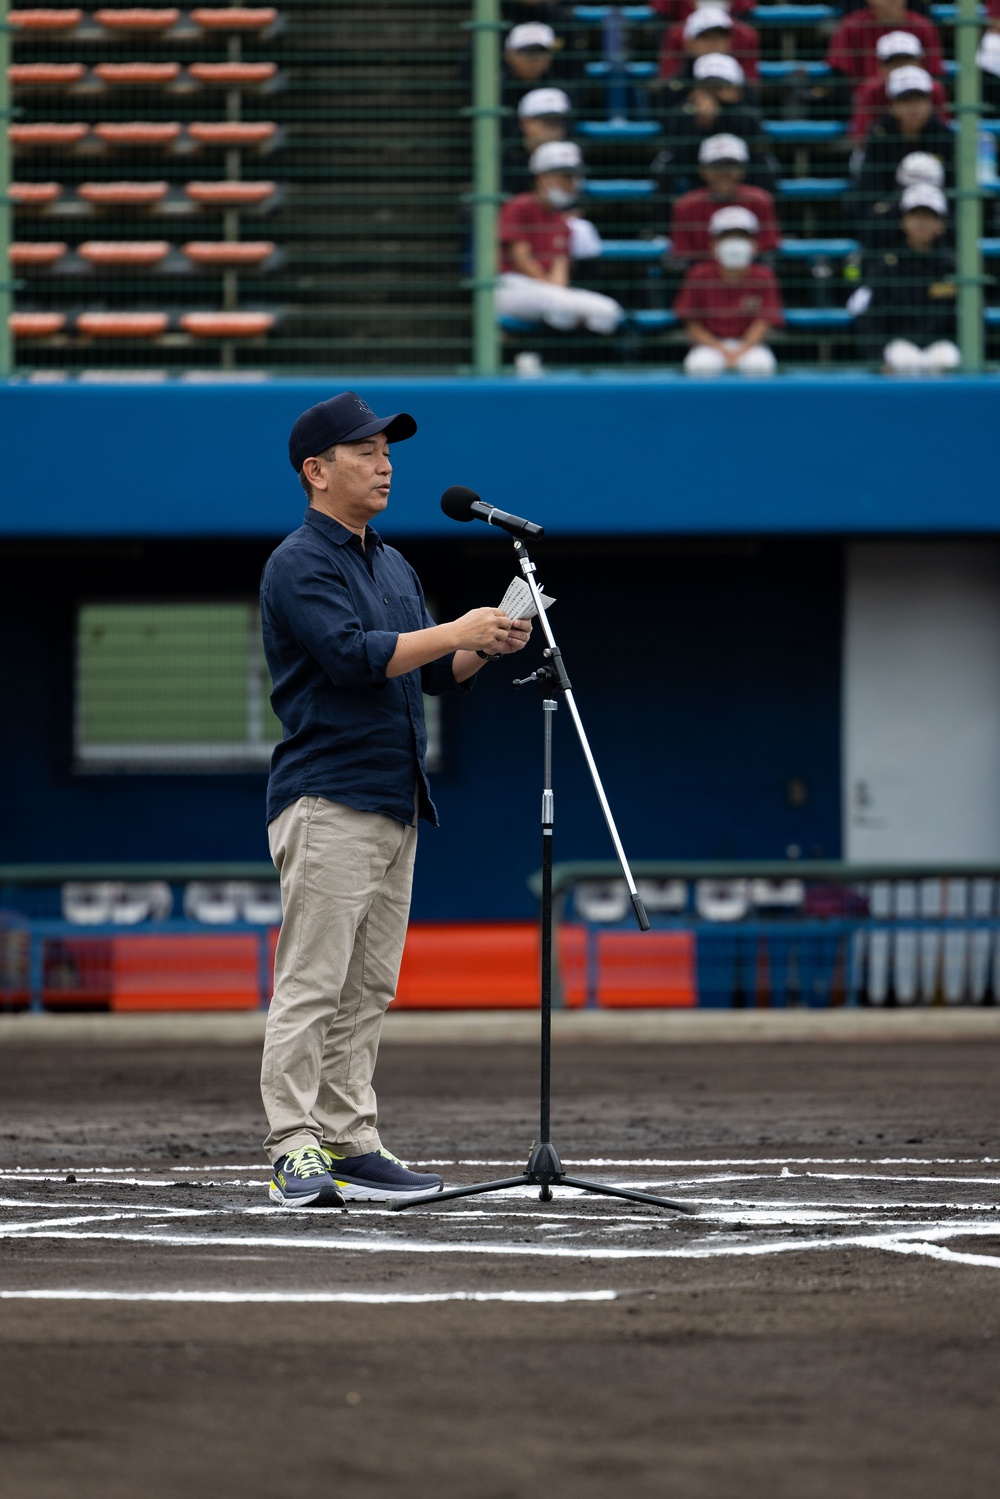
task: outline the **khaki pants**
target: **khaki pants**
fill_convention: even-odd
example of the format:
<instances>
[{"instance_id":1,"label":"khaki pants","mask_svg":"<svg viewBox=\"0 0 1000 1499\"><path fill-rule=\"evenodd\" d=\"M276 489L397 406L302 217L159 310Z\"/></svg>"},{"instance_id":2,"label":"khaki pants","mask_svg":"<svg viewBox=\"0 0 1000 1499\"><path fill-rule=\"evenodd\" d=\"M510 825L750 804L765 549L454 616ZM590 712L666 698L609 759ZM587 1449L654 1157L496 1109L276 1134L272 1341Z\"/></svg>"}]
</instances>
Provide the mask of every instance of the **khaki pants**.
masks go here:
<instances>
[{"instance_id":1,"label":"khaki pants","mask_svg":"<svg viewBox=\"0 0 1000 1499\"><path fill-rule=\"evenodd\" d=\"M283 917L276 952L274 992L267 1020L260 1089L270 1129L264 1146L272 1162L290 1150L319 1143L343 1155L360 1155L378 1149L377 1104L372 1081L384 1011L394 996L408 918L417 829L388 818L313 796L300 798L276 817L267 830L272 858L280 874Z\"/></svg>"}]
</instances>

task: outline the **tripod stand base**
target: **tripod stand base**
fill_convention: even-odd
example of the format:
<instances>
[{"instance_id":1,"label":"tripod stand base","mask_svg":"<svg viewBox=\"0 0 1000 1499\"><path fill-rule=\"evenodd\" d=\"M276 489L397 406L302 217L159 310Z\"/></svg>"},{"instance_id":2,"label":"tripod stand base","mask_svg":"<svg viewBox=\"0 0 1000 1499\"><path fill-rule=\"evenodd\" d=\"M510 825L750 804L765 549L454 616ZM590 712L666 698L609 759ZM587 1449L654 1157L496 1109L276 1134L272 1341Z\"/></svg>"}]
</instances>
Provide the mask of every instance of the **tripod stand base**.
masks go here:
<instances>
[{"instance_id":1,"label":"tripod stand base","mask_svg":"<svg viewBox=\"0 0 1000 1499\"><path fill-rule=\"evenodd\" d=\"M534 1147L524 1172L514 1177L447 1189L439 1192L392 1202L388 1205L396 1212L412 1207L433 1205L443 1201L485 1194L525 1186L538 1186L540 1201L551 1201L553 1186L571 1187L578 1190L642 1203L690 1215L698 1215L699 1209L696 1204L669 1199L660 1195L616 1187L566 1174L554 1146L548 1141Z\"/></svg>"}]
</instances>

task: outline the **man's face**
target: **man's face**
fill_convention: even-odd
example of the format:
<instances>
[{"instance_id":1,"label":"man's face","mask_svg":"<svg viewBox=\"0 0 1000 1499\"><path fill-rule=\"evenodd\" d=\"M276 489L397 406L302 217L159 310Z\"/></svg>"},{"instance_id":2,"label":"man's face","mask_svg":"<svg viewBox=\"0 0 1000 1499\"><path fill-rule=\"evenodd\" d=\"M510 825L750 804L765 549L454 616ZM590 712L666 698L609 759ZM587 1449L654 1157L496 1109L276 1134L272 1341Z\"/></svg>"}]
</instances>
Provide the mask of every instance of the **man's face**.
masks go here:
<instances>
[{"instance_id":1,"label":"man's face","mask_svg":"<svg viewBox=\"0 0 1000 1499\"><path fill-rule=\"evenodd\" d=\"M356 442L338 444L329 456L307 460L307 476L313 486L313 506L340 520L351 529L360 530L387 506L393 469L389 459L389 443L384 433Z\"/></svg>"},{"instance_id":2,"label":"man's face","mask_svg":"<svg viewBox=\"0 0 1000 1499\"><path fill-rule=\"evenodd\" d=\"M731 49L731 34L729 28L720 28L706 31L686 41L685 48L688 55L695 57L716 53L729 53Z\"/></svg>"},{"instance_id":3,"label":"man's face","mask_svg":"<svg viewBox=\"0 0 1000 1499\"><path fill-rule=\"evenodd\" d=\"M932 248L937 239L945 232L945 220L928 208L915 208L903 215L901 220L903 231L910 248L919 251L925 251Z\"/></svg>"},{"instance_id":4,"label":"man's face","mask_svg":"<svg viewBox=\"0 0 1000 1499\"><path fill-rule=\"evenodd\" d=\"M932 111L932 101L929 95L921 93L904 94L890 104L891 111L904 135L911 136L919 134L929 121Z\"/></svg>"},{"instance_id":5,"label":"man's face","mask_svg":"<svg viewBox=\"0 0 1000 1499\"><path fill-rule=\"evenodd\" d=\"M505 56L508 65L516 77L527 82L536 82L546 75L552 63L552 54L544 47L528 47L511 51L507 49Z\"/></svg>"},{"instance_id":6,"label":"man's face","mask_svg":"<svg viewBox=\"0 0 1000 1499\"><path fill-rule=\"evenodd\" d=\"M701 168L701 174L712 194L718 196L729 196L743 180L743 166L736 162L720 162Z\"/></svg>"},{"instance_id":7,"label":"man's face","mask_svg":"<svg viewBox=\"0 0 1000 1499\"><path fill-rule=\"evenodd\" d=\"M565 117L560 115L544 115L520 120L522 135L526 149L533 150L535 146L548 141L566 139L566 124Z\"/></svg>"}]
</instances>

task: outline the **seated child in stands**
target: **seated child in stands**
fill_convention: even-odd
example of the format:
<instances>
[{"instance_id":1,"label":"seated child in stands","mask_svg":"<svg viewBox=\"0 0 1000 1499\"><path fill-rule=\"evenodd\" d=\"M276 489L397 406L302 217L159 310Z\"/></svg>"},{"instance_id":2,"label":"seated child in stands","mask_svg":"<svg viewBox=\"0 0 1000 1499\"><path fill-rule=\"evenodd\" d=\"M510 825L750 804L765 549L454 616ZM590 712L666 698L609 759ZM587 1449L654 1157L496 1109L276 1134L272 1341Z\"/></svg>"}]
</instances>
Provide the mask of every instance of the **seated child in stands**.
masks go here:
<instances>
[{"instance_id":1,"label":"seated child in stands","mask_svg":"<svg viewBox=\"0 0 1000 1499\"><path fill-rule=\"evenodd\" d=\"M765 342L771 329L784 323L779 287L772 269L754 260L760 225L751 210L737 205L717 209L709 224L715 258L690 266L673 309L683 323L692 346L683 362L686 374L697 376L715 376L730 370L752 376L771 376L777 367L774 355Z\"/></svg>"},{"instance_id":2,"label":"seated child in stands","mask_svg":"<svg viewBox=\"0 0 1000 1499\"><path fill-rule=\"evenodd\" d=\"M873 126L885 113L889 103L886 88L887 77L896 69L905 66L922 66L924 61L923 49L919 37L904 31L894 31L880 37L876 45L877 74L869 78L855 89L849 133L854 142L864 142ZM949 120L947 95L941 81L935 78L932 83L932 102L935 112L945 121Z\"/></svg>"},{"instance_id":3,"label":"seated child in stands","mask_svg":"<svg viewBox=\"0 0 1000 1499\"><path fill-rule=\"evenodd\" d=\"M511 91L518 95L526 89L549 81L559 48L559 42L552 27L539 21L514 26L505 38L502 65L502 86L505 104Z\"/></svg>"},{"instance_id":4,"label":"seated child in stands","mask_svg":"<svg viewBox=\"0 0 1000 1499\"><path fill-rule=\"evenodd\" d=\"M715 251L708 227L717 208L734 203L749 209L756 217L759 227L756 238L758 251L767 253L778 249L780 234L773 197L767 191L745 183L743 179L749 159L749 151L744 140L729 134L718 134L707 138L701 143L698 159L705 186L689 191L674 202L671 226L671 259L675 261L711 259Z\"/></svg>"},{"instance_id":5,"label":"seated child in stands","mask_svg":"<svg viewBox=\"0 0 1000 1499\"><path fill-rule=\"evenodd\" d=\"M502 139L501 162L501 189L506 195L531 190L532 181L528 166L531 155L538 146L548 141L565 139L569 133L572 105L569 96L561 89L546 87L532 90L522 96L517 106L516 116L505 118L503 124L506 139Z\"/></svg>"},{"instance_id":6,"label":"seated child in stands","mask_svg":"<svg viewBox=\"0 0 1000 1499\"><path fill-rule=\"evenodd\" d=\"M759 40L756 30L742 21L733 21L727 4L712 3L699 5L690 12L683 24L668 28L664 34L659 59L659 87L668 95L682 93L690 86L695 59L713 53L731 55L741 64L745 77L755 84L758 78Z\"/></svg>"},{"instance_id":7,"label":"seated child in stands","mask_svg":"<svg viewBox=\"0 0 1000 1499\"><path fill-rule=\"evenodd\" d=\"M946 188L953 184L954 138L951 129L934 111L932 95L933 80L924 69L912 65L893 70L885 80L889 103L889 115L874 125L869 135L857 183L856 196L859 207L859 237L865 238L864 220L880 211L879 206L895 198L898 184L896 174L903 158L913 153L926 153L941 161Z\"/></svg>"},{"instance_id":8,"label":"seated child in stands","mask_svg":"<svg viewBox=\"0 0 1000 1499\"><path fill-rule=\"evenodd\" d=\"M922 46L926 71L937 77L942 71L942 55L940 38L936 25L925 16L907 9L905 0L867 0L867 7L844 15L833 34L827 56L827 63L854 87L878 74L879 60L876 54L876 44L881 37L893 32L906 32L916 37Z\"/></svg>"},{"instance_id":9,"label":"seated child in stands","mask_svg":"<svg viewBox=\"0 0 1000 1499\"><path fill-rule=\"evenodd\" d=\"M693 81L684 102L666 110L662 116L662 146L650 167L661 191L673 196L700 187L699 151L704 139L722 133L738 136L748 146L749 160L745 174L747 181L773 194L777 164L767 148L760 112L743 101L744 77L741 65L728 54L712 53L695 58L692 71Z\"/></svg>"},{"instance_id":10,"label":"seated child in stands","mask_svg":"<svg viewBox=\"0 0 1000 1499\"><path fill-rule=\"evenodd\" d=\"M929 185L939 189L944 187L944 168L939 159L925 152L912 152L903 158L896 172L896 190L891 196L877 200L870 213L862 218L860 236L866 252L874 253L893 246L898 238L901 194L910 186Z\"/></svg>"},{"instance_id":11,"label":"seated child in stands","mask_svg":"<svg viewBox=\"0 0 1000 1499\"><path fill-rule=\"evenodd\" d=\"M887 372L899 374L937 373L958 369L961 357L955 342L956 314L955 260L951 252L941 246L947 226L947 201L940 188L923 184L906 188L900 201L899 232L895 246L869 258L864 269L868 303L855 328L868 358L880 357Z\"/></svg>"},{"instance_id":12,"label":"seated child in stands","mask_svg":"<svg viewBox=\"0 0 1000 1499\"><path fill-rule=\"evenodd\" d=\"M583 177L583 162L579 147L571 141L552 141L538 145L529 163L534 182L533 191L520 194L503 205L499 221L500 261L495 297L497 315L542 322L565 332L581 325L598 334L613 334L626 314L615 300L598 292L570 287L570 262L574 255L570 212L578 199Z\"/></svg>"}]
</instances>

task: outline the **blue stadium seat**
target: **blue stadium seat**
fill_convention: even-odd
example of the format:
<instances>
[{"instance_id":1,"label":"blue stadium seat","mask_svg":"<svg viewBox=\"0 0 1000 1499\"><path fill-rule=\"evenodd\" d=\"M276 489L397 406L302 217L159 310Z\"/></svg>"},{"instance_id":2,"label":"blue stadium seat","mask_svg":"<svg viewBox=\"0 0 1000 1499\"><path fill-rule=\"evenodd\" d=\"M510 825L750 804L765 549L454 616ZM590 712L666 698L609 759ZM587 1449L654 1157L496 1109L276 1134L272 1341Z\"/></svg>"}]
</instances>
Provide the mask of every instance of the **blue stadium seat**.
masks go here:
<instances>
[{"instance_id":1,"label":"blue stadium seat","mask_svg":"<svg viewBox=\"0 0 1000 1499\"><path fill-rule=\"evenodd\" d=\"M984 259L989 259L1000 258L1000 239L996 238L984 238L980 240L980 247Z\"/></svg>"},{"instance_id":2,"label":"blue stadium seat","mask_svg":"<svg viewBox=\"0 0 1000 1499\"><path fill-rule=\"evenodd\" d=\"M785 322L788 327L827 331L851 327L852 317L847 308L790 308L785 310Z\"/></svg>"},{"instance_id":3,"label":"blue stadium seat","mask_svg":"<svg viewBox=\"0 0 1000 1499\"><path fill-rule=\"evenodd\" d=\"M634 79L645 79L657 77L658 68L656 63L651 61L625 61L624 70L627 77ZM586 76L598 79L608 77L612 70L612 64L608 61L592 61L585 64Z\"/></svg>"},{"instance_id":4,"label":"blue stadium seat","mask_svg":"<svg viewBox=\"0 0 1000 1499\"><path fill-rule=\"evenodd\" d=\"M613 11L617 11L625 20L636 22L648 22L656 19L656 14L650 5L627 5L623 6L599 5L581 5L575 7L573 13L574 19L586 22L598 23L606 19Z\"/></svg>"},{"instance_id":5,"label":"blue stadium seat","mask_svg":"<svg viewBox=\"0 0 1000 1499\"><path fill-rule=\"evenodd\" d=\"M833 198L843 196L849 189L851 181L847 178L792 178L779 180L777 184L777 195L782 198L794 198L802 200Z\"/></svg>"},{"instance_id":6,"label":"blue stadium seat","mask_svg":"<svg viewBox=\"0 0 1000 1499\"><path fill-rule=\"evenodd\" d=\"M620 201L644 198L654 195L656 188L654 179L590 179L586 181L584 192L587 197L609 201Z\"/></svg>"},{"instance_id":7,"label":"blue stadium seat","mask_svg":"<svg viewBox=\"0 0 1000 1499\"><path fill-rule=\"evenodd\" d=\"M984 311L984 319L986 326L995 328L1000 327L1000 307L987 307Z\"/></svg>"},{"instance_id":8,"label":"blue stadium seat","mask_svg":"<svg viewBox=\"0 0 1000 1499\"><path fill-rule=\"evenodd\" d=\"M809 26L838 18L840 14L840 8L824 4L775 4L755 8L750 17L751 23L756 27L778 27Z\"/></svg>"},{"instance_id":9,"label":"blue stadium seat","mask_svg":"<svg viewBox=\"0 0 1000 1499\"><path fill-rule=\"evenodd\" d=\"M956 15L956 6L952 4L932 4L929 8L932 19L939 24L950 24L954 22ZM986 16L985 6L979 5L978 14L981 18Z\"/></svg>"},{"instance_id":10,"label":"blue stadium seat","mask_svg":"<svg viewBox=\"0 0 1000 1499\"><path fill-rule=\"evenodd\" d=\"M762 81L778 81L804 74L813 79L829 77L832 73L830 65L824 61L801 61L783 60L781 61L763 61L759 63L759 75Z\"/></svg>"},{"instance_id":11,"label":"blue stadium seat","mask_svg":"<svg viewBox=\"0 0 1000 1499\"><path fill-rule=\"evenodd\" d=\"M650 239L620 240L606 239L602 241L603 247L602 258L607 260L626 261L658 261L670 247L670 241L663 236Z\"/></svg>"},{"instance_id":12,"label":"blue stadium seat","mask_svg":"<svg viewBox=\"0 0 1000 1499\"><path fill-rule=\"evenodd\" d=\"M632 321L641 331L652 332L664 331L678 326L678 320L673 311L665 309L656 310L640 310L632 313Z\"/></svg>"},{"instance_id":13,"label":"blue stadium seat","mask_svg":"<svg viewBox=\"0 0 1000 1499\"><path fill-rule=\"evenodd\" d=\"M581 121L577 127L577 134L587 138L608 141L632 141L652 138L660 134L661 127L656 121L629 120L609 120L605 121Z\"/></svg>"},{"instance_id":14,"label":"blue stadium seat","mask_svg":"<svg viewBox=\"0 0 1000 1499\"><path fill-rule=\"evenodd\" d=\"M771 139L788 143L805 144L837 139L845 134L846 126L843 122L828 120L814 121L806 120L764 120L762 124L763 133Z\"/></svg>"},{"instance_id":15,"label":"blue stadium seat","mask_svg":"<svg viewBox=\"0 0 1000 1499\"><path fill-rule=\"evenodd\" d=\"M814 239L782 238L778 254L785 259L812 259L818 257L843 258L859 250L861 244L854 238L818 238Z\"/></svg>"}]
</instances>

